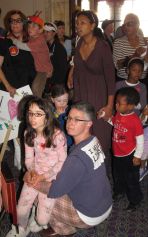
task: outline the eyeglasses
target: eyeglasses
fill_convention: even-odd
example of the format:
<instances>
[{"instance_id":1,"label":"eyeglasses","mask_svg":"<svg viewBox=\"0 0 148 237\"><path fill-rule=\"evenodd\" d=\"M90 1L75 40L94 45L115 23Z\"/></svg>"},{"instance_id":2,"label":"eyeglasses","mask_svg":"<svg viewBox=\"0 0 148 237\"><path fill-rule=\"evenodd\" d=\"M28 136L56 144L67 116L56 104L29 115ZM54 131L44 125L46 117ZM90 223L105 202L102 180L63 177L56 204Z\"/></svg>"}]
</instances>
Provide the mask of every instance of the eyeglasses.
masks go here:
<instances>
[{"instance_id":1,"label":"eyeglasses","mask_svg":"<svg viewBox=\"0 0 148 237\"><path fill-rule=\"evenodd\" d=\"M133 21L132 21L125 23L124 26L128 27L132 27L137 25L137 23Z\"/></svg>"},{"instance_id":2,"label":"eyeglasses","mask_svg":"<svg viewBox=\"0 0 148 237\"><path fill-rule=\"evenodd\" d=\"M122 106L123 105L127 105L127 103L121 103L117 101L116 104L117 105Z\"/></svg>"},{"instance_id":3,"label":"eyeglasses","mask_svg":"<svg viewBox=\"0 0 148 237\"><path fill-rule=\"evenodd\" d=\"M73 118L69 116L65 117L65 121L66 120L69 122L73 121L74 123L83 122L89 122L90 120L81 119L75 118Z\"/></svg>"},{"instance_id":4,"label":"eyeglasses","mask_svg":"<svg viewBox=\"0 0 148 237\"><path fill-rule=\"evenodd\" d=\"M47 114L44 113L42 113L36 112L37 113L28 112L28 116L31 117L35 116L36 117L41 117Z\"/></svg>"},{"instance_id":5,"label":"eyeglasses","mask_svg":"<svg viewBox=\"0 0 148 237\"><path fill-rule=\"evenodd\" d=\"M11 17L10 22L10 24L14 24L21 23L24 21L20 18L16 19L12 19Z\"/></svg>"}]
</instances>

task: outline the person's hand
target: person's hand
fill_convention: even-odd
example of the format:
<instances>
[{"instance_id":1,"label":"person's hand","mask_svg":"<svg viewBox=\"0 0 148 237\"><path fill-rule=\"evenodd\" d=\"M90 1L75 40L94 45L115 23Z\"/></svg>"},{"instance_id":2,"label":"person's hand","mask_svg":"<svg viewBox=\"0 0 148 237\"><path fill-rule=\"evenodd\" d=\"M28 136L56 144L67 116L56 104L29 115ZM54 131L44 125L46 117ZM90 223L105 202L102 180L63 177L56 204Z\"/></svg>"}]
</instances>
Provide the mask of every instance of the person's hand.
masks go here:
<instances>
[{"instance_id":1,"label":"person's hand","mask_svg":"<svg viewBox=\"0 0 148 237\"><path fill-rule=\"evenodd\" d=\"M143 115L148 116L148 105L146 105L142 112Z\"/></svg>"},{"instance_id":2,"label":"person's hand","mask_svg":"<svg viewBox=\"0 0 148 237\"><path fill-rule=\"evenodd\" d=\"M73 76L71 75L69 75L67 81L67 87L70 89L74 88L73 87Z\"/></svg>"},{"instance_id":3,"label":"person's hand","mask_svg":"<svg viewBox=\"0 0 148 237\"><path fill-rule=\"evenodd\" d=\"M146 54L144 57L144 60L147 64L148 62L148 48Z\"/></svg>"},{"instance_id":4,"label":"person's hand","mask_svg":"<svg viewBox=\"0 0 148 237\"><path fill-rule=\"evenodd\" d=\"M73 87L73 74L74 66L72 66L69 72L67 82L67 87L70 89L74 88Z\"/></svg>"},{"instance_id":5,"label":"person's hand","mask_svg":"<svg viewBox=\"0 0 148 237\"><path fill-rule=\"evenodd\" d=\"M104 120L108 121L112 116L112 108L110 106L106 106L102 108L97 112L97 119L103 118Z\"/></svg>"},{"instance_id":6,"label":"person's hand","mask_svg":"<svg viewBox=\"0 0 148 237\"><path fill-rule=\"evenodd\" d=\"M66 109L64 105L64 107L62 106L60 107L58 107L56 111L58 115L59 115L65 112L65 108Z\"/></svg>"},{"instance_id":7,"label":"person's hand","mask_svg":"<svg viewBox=\"0 0 148 237\"><path fill-rule=\"evenodd\" d=\"M137 158L138 157L133 157L133 165L136 166L140 166L141 162L141 159Z\"/></svg>"},{"instance_id":8,"label":"person's hand","mask_svg":"<svg viewBox=\"0 0 148 237\"><path fill-rule=\"evenodd\" d=\"M23 179L23 181L29 185L31 185L32 175L32 171L27 171L24 176Z\"/></svg>"},{"instance_id":9,"label":"person's hand","mask_svg":"<svg viewBox=\"0 0 148 237\"><path fill-rule=\"evenodd\" d=\"M138 47L135 51L135 56L139 57L144 53L145 53L147 49L144 47Z\"/></svg>"},{"instance_id":10,"label":"person's hand","mask_svg":"<svg viewBox=\"0 0 148 237\"><path fill-rule=\"evenodd\" d=\"M46 181L42 181L40 182L34 186L32 187L37 190L38 190L38 191L43 193L47 195L52 184L51 182Z\"/></svg>"},{"instance_id":11,"label":"person's hand","mask_svg":"<svg viewBox=\"0 0 148 237\"><path fill-rule=\"evenodd\" d=\"M7 90L10 94L11 97L15 97L14 96L16 92L16 88L12 87L9 83L9 86L8 84L6 88Z\"/></svg>"},{"instance_id":12,"label":"person's hand","mask_svg":"<svg viewBox=\"0 0 148 237\"><path fill-rule=\"evenodd\" d=\"M34 187L40 183L41 182L45 180L44 176L42 175L40 175L35 172L30 175L32 175L30 184L31 184L32 187Z\"/></svg>"},{"instance_id":13,"label":"person's hand","mask_svg":"<svg viewBox=\"0 0 148 237\"><path fill-rule=\"evenodd\" d=\"M33 186L35 182L35 180L38 180L38 175L36 171L32 170L28 171L27 171L24 176L24 179L23 177L24 182L26 182L28 186Z\"/></svg>"},{"instance_id":14,"label":"person's hand","mask_svg":"<svg viewBox=\"0 0 148 237\"><path fill-rule=\"evenodd\" d=\"M125 59L121 59L117 61L117 65L118 69L120 69L124 67Z\"/></svg>"},{"instance_id":15,"label":"person's hand","mask_svg":"<svg viewBox=\"0 0 148 237\"><path fill-rule=\"evenodd\" d=\"M24 176L23 181L30 187L32 187L37 190L45 194L47 194L51 185L51 182L43 181L38 181L43 179L43 176L41 179L41 175L39 175L34 171L27 171Z\"/></svg>"},{"instance_id":16,"label":"person's hand","mask_svg":"<svg viewBox=\"0 0 148 237\"><path fill-rule=\"evenodd\" d=\"M148 117L148 105L146 105L142 112L140 116L140 118L142 122L146 122Z\"/></svg>"}]
</instances>

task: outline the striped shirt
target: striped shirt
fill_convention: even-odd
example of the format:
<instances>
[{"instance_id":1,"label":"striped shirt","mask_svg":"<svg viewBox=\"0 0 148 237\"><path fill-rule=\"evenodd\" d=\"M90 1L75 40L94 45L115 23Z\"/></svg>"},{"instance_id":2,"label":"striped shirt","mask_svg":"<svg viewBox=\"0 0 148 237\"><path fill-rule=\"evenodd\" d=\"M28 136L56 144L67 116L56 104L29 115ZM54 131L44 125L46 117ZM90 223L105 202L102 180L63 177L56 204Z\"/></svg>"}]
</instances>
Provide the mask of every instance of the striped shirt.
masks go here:
<instances>
[{"instance_id":1,"label":"striped shirt","mask_svg":"<svg viewBox=\"0 0 148 237\"><path fill-rule=\"evenodd\" d=\"M128 40L127 36L122 36L124 37L119 38L114 41L113 48L113 58L115 66L117 70L117 76L122 78L127 79L128 76L126 72L126 67L119 69L117 65L118 60L124 59L125 57L130 56L134 54L136 49L140 47L146 46L144 39L140 37L139 40L139 44L136 48L131 46ZM147 69L143 73L141 79L145 78L146 77Z\"/></svg>"}]
</instances>

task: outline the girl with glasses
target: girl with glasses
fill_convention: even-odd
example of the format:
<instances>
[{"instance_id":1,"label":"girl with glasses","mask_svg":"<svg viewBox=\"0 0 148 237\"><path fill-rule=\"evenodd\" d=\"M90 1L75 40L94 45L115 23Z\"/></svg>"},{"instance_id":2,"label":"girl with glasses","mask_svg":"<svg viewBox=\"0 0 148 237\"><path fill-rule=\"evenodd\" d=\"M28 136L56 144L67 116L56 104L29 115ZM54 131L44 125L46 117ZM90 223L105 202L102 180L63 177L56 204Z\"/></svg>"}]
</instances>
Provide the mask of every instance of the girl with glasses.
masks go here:
<instances>
[{"instance_id":1,"label":"girl with glasses","mask_svg":"<svg viewBox=\"0 0 148 237\"><path fill-rule=\"evenodd\" d=\"M48 221L49 223L50 213L54 205L54 199L47 198L47 195L42 193L33 188L37 185L41 185L44 183L51 181L56 178L57 175L63 165L67 155L67 148L66 139L63 132L59 129L59 125L52 112L52 107L49 102L43 99L33 96L28 100L26 107L26 128L24 137L25 143L25 163L27 170L26 175L33 186L29 186L25 181L24 183L18 203L17 210L18 221L19 229L19 234L17 234L14 227L7 235L7 237L14 236L25 237L30 231L35 232L47 227ZM36 198L37 198L37 214L36 218L37 222L35 220L29 225L31 226L27 228L28 221L31 209Z\"/></svg>"}]
</instances>

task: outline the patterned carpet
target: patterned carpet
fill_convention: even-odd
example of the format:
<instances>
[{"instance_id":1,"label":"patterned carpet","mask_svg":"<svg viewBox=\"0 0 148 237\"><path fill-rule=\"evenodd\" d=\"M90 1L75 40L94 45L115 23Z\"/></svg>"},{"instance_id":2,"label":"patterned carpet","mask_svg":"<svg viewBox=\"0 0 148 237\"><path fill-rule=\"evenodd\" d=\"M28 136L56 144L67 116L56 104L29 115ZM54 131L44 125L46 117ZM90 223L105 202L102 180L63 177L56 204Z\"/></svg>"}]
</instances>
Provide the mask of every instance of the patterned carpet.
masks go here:
<instances>
[{"instance_id":1,"label":"patterned carpet","mask_svg":"<svg viewBox=\"0 0 148 237\"><path fill-rule=\"evenodd\" d=\"M94 229L92 229L88 232L89 231L79 231L77 235L74 237L129 237L148 237L148 175L142 180L141 185L141 186L144 196L144 198L142 202L140 207L135 212L129 213L123 209L128 206L128 203L126 197L123 199L117 202L113 205L113 209L111 214L109 218L101 224L97 226L97 232L98 234L96 236ZM5 215L0 224L0 237L5 237L11 226L10 218L8 214L5 214ZM26 237L40 237L42 236L38 233L31 233Z\"/></svg>"}]
</instances>

